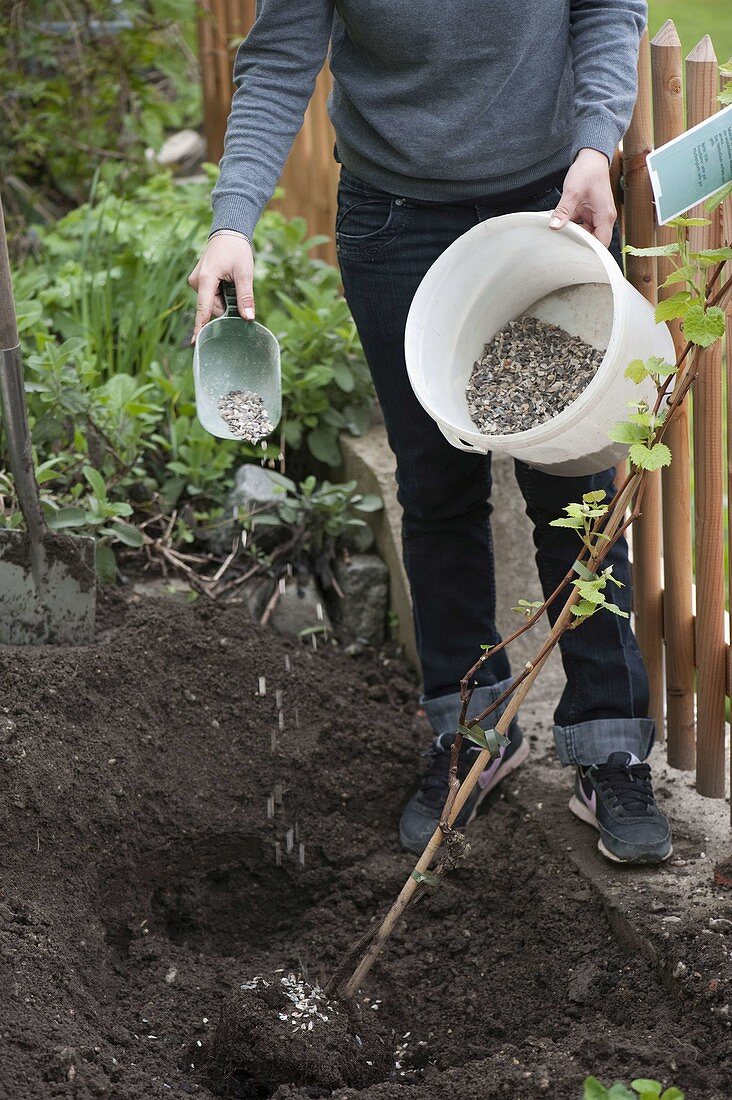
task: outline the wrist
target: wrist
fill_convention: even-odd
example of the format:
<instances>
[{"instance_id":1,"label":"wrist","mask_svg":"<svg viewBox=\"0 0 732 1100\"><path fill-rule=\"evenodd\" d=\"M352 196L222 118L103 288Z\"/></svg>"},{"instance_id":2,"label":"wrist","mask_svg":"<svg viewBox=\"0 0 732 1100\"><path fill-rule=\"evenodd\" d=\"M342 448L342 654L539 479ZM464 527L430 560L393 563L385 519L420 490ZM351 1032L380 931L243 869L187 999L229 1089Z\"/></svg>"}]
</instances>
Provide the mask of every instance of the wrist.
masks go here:
<instances>
[{"instance_id":1,"label":"wrist","mask_svg":"<svg viewBox=\"0 0 732 1100\"><path fill-rule=\"evenodd\" d=\"M227 228L221 228L213 231L209 234L208 240L210 241L215 238L223 236L238 238L247 242L251 246L252 242L249 236L243 232Z\"/></svg>"},{"instance_id":2,"label":"wrist","mask_svg":"<svg viewBox=\"0 0 732 1100\"><path fill-rule=\"evenodd\" d=\"M582 147L577 152L574 162L578 163L593 164L602 166L608 168L610 163L606 153L591 147Z\"/></svg>"}]
</instances>

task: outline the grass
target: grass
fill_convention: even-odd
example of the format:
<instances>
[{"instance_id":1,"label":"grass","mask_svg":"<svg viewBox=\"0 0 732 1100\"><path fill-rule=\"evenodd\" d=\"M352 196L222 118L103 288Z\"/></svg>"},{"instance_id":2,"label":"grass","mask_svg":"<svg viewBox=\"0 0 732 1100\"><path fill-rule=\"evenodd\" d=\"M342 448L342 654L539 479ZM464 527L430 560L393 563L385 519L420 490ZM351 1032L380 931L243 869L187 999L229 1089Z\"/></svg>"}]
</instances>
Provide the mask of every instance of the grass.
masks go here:
<instances>
[{"instance_id":1,"label":"grass","mask_svg":"<svg viewBox=\"0 0 732 1100\"><path fill-rule=\"evenodd\" d=\"M713 42L720 63L732 57L732 5L726 0L649 0L649 31L652 37L669 17L673 19L681 39L685 57L705 34L709 34Z\"/></svg>"}]
</instances>

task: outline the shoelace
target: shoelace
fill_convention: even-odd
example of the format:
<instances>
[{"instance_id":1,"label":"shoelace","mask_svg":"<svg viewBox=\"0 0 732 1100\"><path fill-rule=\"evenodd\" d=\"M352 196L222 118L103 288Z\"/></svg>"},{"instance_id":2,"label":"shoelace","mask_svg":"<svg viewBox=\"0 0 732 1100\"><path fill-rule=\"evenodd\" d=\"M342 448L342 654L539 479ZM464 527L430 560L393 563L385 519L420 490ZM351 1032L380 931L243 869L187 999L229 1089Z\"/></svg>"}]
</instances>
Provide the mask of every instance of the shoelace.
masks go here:
<instances>
[{"instance_id":1,"label":"shoelace","mask_svg":"<svg viewBox=\"0 0 732 1100\"><path fill-rule=\"evenodd\" d=\"M454 735L440 735L435 740L426 754L431 758L422 783L420 799L425 805L442 807L447 794L452 745L454 740ZM472 766L474 754L480 751L478 747L465 742L461 748L458 764L458 778L462 781Z\"/></svg>"},{"instance_id":2,"label":"shoelace","mask_svg":"<svg viewBox=\"0 0 732 1100\"><path fill-rule=\"evenodd\" d=\"M651 780L650 766L646 762L632 765L601 764L594 767L593 772L598 785L610 793L613 800L621 806L627 814L637 816L644 815L650 806L654 805L654 798Z\"/></svg>"}]
</instances>

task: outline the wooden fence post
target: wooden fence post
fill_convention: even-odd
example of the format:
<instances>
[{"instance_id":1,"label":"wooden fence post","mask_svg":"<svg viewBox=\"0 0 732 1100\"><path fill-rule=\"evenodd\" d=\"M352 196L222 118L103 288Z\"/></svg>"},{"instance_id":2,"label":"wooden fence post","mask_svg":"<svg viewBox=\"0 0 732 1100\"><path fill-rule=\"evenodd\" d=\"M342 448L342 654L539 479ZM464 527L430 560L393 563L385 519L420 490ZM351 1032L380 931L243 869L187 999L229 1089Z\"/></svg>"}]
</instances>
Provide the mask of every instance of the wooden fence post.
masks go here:
<instances>
[{"instance_id":1,"label":"wooden fence post","mask_svg":"<svg viewBox=\"0 0 732 1100\"><path fill-rule=\"evenodd\" d=\"M730 427L732 423L732 294L728 294L725 309L726 341L727 421L727 491L728 513L727 519L728 579L732 577L732 515L729 511L732 507L732 431ZM722 239L725 244L732 244L732 195L725 200L722 210ZM726 694L732 697L732 646L727 645ZM724 275L732 274L732 263L727 263ZM726 616L728 626L730 622L730 611ZM732 769L732 756L729 763ZM732 790L732 774L730 778Z\"/></svg>"},{"instance_id":2,"label":"wooden fence post","mask_svg":"<svg viewBox=\"0 0 732 1100\"><path fill-rule=\"evenodd\" d=\"M719 342L705 351L697 350L700 372L693 392L696 576L697 748L697 788L702 795L721 798L725 797L725 723L726 661L724 627L725 605L723 505L724 461L722 437L722 350ZM687 124L692 127L716 111L719 82L717 61L711 40L707 34L686 58L687 96ZM712 214L713 225L691 228L690 237L693 249L711 248L719 243L720 210ZM702 205L691 213L702 217L705 212Z\"/></svg>"},{"instance_id":3,"label":"wooden fence post","mask_svg":"<svg viewBox=\"0 0 732 1100\"><path fill-rule=\"evenodd\" d=\"M661 490L660 471L648 475L643 499L642 514L633 529L633 578L636 633L648 672L650 689L650 716L654 719L659 740L664 734L663 649L662 595L660 566L661 552ZM631 124L624 140L625 241L637 247L649 247L655 244L655 222L651 186L645 162L646 155L653 147L651 107L649 36L645 32L640 45L638 69L638 94ZM656 303L656 258L628 256L626 270L628 279L648 300Z\"/></svg>"},{"instance_id":4,"label":"wooden fence post","mask_svg":"<svg viewBox=\"0 0 732 1100\"><path fill-rule=\"evenodd\" d=\"M667 716L667 752L669 765L690 771L695 765L694 675L694 636L692 594L693 580L691 514L691 481L688 401L667 430L667 441L673 455L672 464L662 470L663 598ZM684 131L684 114L681 43L673 21L667 20L651 42L651 63L655 145L662 145ZM677 231L665 226L656 226L657 244L674 243ZM686 343L678 320L669 324L678 354ZM674 267L670 259L658 258L658 281L662 283ZM673 294L677 286L659 290L660 299Z\"/></svg>"}]
</instances>

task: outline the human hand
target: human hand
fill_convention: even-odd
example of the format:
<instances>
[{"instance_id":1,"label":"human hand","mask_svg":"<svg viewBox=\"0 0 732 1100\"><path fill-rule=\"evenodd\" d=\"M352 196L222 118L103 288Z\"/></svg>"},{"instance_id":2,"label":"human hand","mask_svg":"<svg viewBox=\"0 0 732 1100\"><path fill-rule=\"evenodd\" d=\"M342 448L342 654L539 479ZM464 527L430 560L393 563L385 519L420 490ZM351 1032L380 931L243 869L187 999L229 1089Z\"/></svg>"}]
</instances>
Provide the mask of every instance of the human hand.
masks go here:
<instances>
[{"instance_id":1,"label":"human hand","mask_svg":"<svg viewBox=\"0 0 732 1100\"><path fill-rule=\"evenodd\" d=\"M565 178L562 196L549 222L551 229L561 229L570 221L581 224L607 247L610 243L617 214L610 181L610 167L606 155L596 150L584 147L578 154Z\"/></svg>"},{"instance_id":2,"label":"human hand","mask_svg":"<svg viewBox=\"0 0 732 1100\"><path fill-rule=\"evenodd\" d=\"M194 343L200 330L207 321L224 313L225 307L219 288L222 280L236 284L237 309L244 320L255 320L255 306L253 292L254 259L251 244L242 234L223 234L211 237L199 261L189 276L188 283L198 294L195 324L190 343Z\"/></svg>"}]
</instances>

